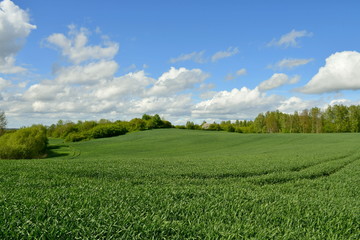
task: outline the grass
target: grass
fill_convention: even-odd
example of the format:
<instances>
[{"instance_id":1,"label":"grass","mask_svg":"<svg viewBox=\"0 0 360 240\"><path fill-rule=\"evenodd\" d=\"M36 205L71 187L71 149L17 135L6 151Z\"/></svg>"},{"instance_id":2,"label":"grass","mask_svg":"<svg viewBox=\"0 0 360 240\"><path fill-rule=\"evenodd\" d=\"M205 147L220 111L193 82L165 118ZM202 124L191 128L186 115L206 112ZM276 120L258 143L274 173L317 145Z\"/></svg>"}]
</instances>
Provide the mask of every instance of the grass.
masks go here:
<instances>
[{"instance_id":1,"label":"grass","mask_svg":"<svg viewBox=\"0 0 360 240\"><path fill-rule=\"evenodd\" d=\"M233 133L166 129L132 133L124 136L69 144L57 139L52 140L48 159L28 160L0 160L0 239L360 239L360 155L358 134L237 134Z\"/></svg>"}]
</instances>

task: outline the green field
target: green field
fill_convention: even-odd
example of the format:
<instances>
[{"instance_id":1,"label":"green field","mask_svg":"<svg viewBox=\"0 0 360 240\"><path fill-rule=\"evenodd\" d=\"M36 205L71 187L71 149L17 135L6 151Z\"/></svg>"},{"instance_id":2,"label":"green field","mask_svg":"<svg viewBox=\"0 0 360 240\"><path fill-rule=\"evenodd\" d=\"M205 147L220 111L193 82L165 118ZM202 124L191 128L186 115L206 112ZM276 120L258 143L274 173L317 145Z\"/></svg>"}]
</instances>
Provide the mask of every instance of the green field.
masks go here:
<instances>
[{"instance_id":1,"label":"green field","mask_svg":"<svg viewBox=\"0 0 360 240\"><path fill-rule=\"evenodd\" d=\"M220 132L165 129L131 133L118 137L68 144L56 139L50 141L51 151L47 159L31 160L0 160L0 239L360 239L360 134L241 134Z\"/></svg>"}]
</instances>

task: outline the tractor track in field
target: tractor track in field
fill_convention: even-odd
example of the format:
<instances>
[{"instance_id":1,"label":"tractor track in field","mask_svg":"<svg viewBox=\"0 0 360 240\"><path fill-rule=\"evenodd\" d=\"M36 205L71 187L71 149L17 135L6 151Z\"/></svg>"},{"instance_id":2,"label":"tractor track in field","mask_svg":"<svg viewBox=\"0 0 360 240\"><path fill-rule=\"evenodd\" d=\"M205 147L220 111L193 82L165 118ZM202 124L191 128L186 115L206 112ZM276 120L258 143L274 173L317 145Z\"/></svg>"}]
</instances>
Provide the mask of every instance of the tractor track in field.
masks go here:
<instances>
[{"instance_id":1,"label":"tractor track in field","mask_svg":"<svg viewBox=\"0 0 360 240\"><path fill-rule=\"evenodd\" d=\"M340 156L332 158L330 158L320 162L310 163L312 164L307 164L302 166L296 167L291 168L290 171L295 172L299 172L308 168L323 164L328 162L340 160L351 157L355 156L356 152L357 151L353 151L353 152Z\"/></svg>"},{"instance_id":2,"label":"tractor track in field","mask_svg":"<svg viewBox=\"0 0 360 240\"><path fill-rule=\"evenodd\" d=\"M181 174L180 177L182 178L199 179L220 179L241 179L254 184L258 185L279 184L297 180L305 179L314 180L318 178L330 176L341 170L351 164L360 159L359 153L358 155L356 151L352 151L354 152L340 156L332 158L319 162L298 167L283 171L276 170L259 172L255 173L249 172L232 173L214 174L193 173L189 174ZM336 163L340 161L344 163L339 163L337 167L333 167L331 163L334 162ZM325 165L325 169L315 169ZM311 171L314 167L313 173Z\"/></svg>"},{"instance_id":3,"label":"tractor track in field","mask_svg":"<svg viewBox=\"0 0 360 240\"><path fill-rule=\"evenodd\" d=\"M281 172L277 175L273 174L270 174L261 178L255 178L250 180L250 182L259 185L281 184L293 181L305 179L303 180L315 180L321 178L328 177L340 171L351 164L359 160L360 160L360 158L358 157L357 157L350 160L346 161L338 166L332 168L324 169L319 171L315 171L311 173L303 173L300 171L296 172L297 174L293 174L294 172ZM313 166L314 167L320 166L322 164L318 164ZM330 161L325 162L328 163L332 161ZM301 171L303 171L307 170L305 169Z\"/></svg>"}]
</instances>

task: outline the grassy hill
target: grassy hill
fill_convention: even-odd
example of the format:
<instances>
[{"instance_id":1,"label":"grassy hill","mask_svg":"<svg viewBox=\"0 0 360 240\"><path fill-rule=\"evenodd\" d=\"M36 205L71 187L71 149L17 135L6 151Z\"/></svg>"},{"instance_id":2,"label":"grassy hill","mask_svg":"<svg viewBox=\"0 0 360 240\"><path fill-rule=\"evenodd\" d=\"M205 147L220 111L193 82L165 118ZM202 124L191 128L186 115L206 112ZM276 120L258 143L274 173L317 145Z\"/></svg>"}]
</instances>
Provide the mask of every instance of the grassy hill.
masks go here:
<instances>
[{"instance_id":1,"label":"grassy hill","mask_svg":"<svg viewBox=\"0 0 360 240\"><path fill-rule=\"evenodd\" d=\"M168 129L132 133L118 137L69 144L57 139L51 140L51 151L48 159L30 160L0 160L0 239L27 238L37 238L72 239L76 238L103 239L272 239L360 239L360 155L358 134L246 134Z\"/></svg>"}]
</instances>

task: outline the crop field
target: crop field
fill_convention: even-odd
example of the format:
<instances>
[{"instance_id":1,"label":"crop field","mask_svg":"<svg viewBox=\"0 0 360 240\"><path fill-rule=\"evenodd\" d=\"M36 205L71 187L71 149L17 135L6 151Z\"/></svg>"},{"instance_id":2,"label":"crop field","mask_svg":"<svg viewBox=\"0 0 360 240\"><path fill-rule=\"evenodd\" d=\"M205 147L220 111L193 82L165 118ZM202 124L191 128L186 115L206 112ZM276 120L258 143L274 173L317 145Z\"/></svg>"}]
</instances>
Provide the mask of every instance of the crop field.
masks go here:
<instances>
[{"instance_id":1,"label":"crop field","mask_svg":"<svg viewBox=\"0 0 360 240\"><path fill-rule=\"evenodd\" d=\"M132 133L122 136L75 143L65 143L59 139L52 139L48 158L32 160L0 160L0 239L360 239L360 134L243 134L220 132L164 129Z\"/></svg>"}]
</instances>

